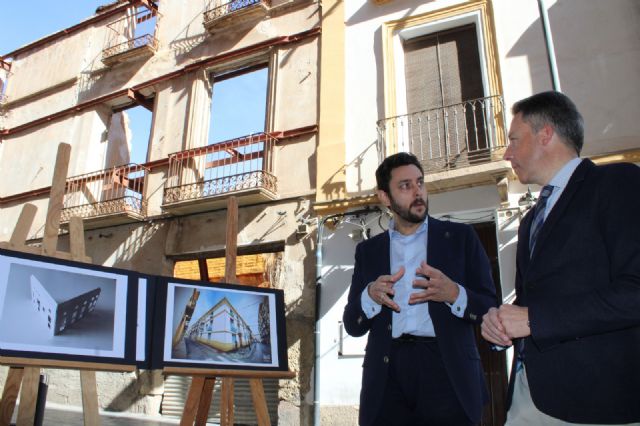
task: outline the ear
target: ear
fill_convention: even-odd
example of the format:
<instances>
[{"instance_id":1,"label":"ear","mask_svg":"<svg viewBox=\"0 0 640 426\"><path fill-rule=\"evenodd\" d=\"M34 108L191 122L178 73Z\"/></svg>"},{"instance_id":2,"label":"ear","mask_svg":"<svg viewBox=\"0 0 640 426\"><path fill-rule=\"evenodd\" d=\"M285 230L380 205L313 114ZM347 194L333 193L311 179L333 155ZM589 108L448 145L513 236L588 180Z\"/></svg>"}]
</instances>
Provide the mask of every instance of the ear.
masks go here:
<instances>
[{"instance_id":1,"label":"ear","mask_svg":"<svg viewBox=\"0 0 640 426\"><path fill-rule=\"evenodd\" d=\"M380 202L381 203L386 207L390 207L390 205L391 203L388 195L385 191L381 190L377 190L377 195Z\"/></svg>"},{"instance_id":2,"label":"ear","mask_svg":"<svg viewBox=\"0 0 640 426\"><path fill-rule=\"evenodd\" d=\"M537 132L540 137L541 144L545 146L549 144L555 132L555 131L552 125L546 124Z\"/></svg>"}]
</instances>

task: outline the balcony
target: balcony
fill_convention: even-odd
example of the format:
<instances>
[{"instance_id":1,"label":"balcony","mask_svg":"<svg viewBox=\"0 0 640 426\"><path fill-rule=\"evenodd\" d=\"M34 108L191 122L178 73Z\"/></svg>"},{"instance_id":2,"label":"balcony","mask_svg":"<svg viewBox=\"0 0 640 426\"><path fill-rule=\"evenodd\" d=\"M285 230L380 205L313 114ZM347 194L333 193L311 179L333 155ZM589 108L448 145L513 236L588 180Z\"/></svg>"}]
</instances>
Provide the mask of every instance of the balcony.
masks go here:
<instances>
[{"instance_id":1,"label":"balcony","mask_svg":"<svg viewBox=\"0 0 640 426\"><path fill-rule=\"evenodd\" d=\"M494 183L512 172L510 164L502 159L507 141L505 126L505 114L502 96L492 96L465 101L459 103L390 118L378 121L378 149L382 156L401 151L409 151L418 157L425 171L425 180L430 191L447 190Z\"/></svg>"},{"instance_id":2,"label":"balcony","mask_svg":"<svg viewBox=\"0 0 640 426\"><path fill-rule=\"evenodd\" d=\"M120 63L125 62L148 58L154 55L158 48L158 41L155 37L156 28L159 15L156 10L148 10L140 6L134 12L107 25L111 30L109 39L106 47L102 53L102 61L105 65L110 66Z\"/></svg>"},{"instance_id":3,"label":"balcony","mask_svg":"<svg viewBox=\"0 0 640 426\"><path fill-rule=\"evenodd\" d=\"M238 197L238 204L243 205L258 203L277 199L277 180L273 173L274 169L274 150L276 139L265 133L261 133L232 140L226 141L169 155L169 172L163 195L163 209L173 213L187 213L219 209L225 207L227 196L234 195Z\"/></svg>"},{"instance_id":4,"label":"balcony","mask_svg":"<svg viewBox=\"0 0 640 426\"><path fill-rule=\"evenodd\" d=\"M265 16L270 7L270 0L210 0L207 9L204 14L203 23L206 30L212 33L229 26L260 19Z\"/></svg>"},{"instance_id":5,"label":"balcony","mask_svg":"<svg viewBox=\"0 0 640 426\"><path fill-rule=\"evenodd\" d=\"M64 204L61 216L61 223L67 224L72 216L78 216L84 218L85 228L89 229L101 226L107 226L144 220L147 204L143 194L148 169L143 166L135 164L128 164L69 178L67 181L64 198Z\"/></svg>"}]
</instances>

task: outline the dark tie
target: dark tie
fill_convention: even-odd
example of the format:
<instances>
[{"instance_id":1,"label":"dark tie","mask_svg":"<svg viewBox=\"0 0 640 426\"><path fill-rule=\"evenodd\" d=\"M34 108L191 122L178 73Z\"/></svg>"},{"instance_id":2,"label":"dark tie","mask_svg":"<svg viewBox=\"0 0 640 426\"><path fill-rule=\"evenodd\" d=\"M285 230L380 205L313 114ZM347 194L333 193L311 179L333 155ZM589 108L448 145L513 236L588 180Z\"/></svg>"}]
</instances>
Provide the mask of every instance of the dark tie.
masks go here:
<instances>
[{"instance_id":1,"label":"dark tie","mask_svg":"<svg viewBox=\"0 0 640 426\"><path fill-rule=\"evenodd\" d=\"M542 189L535 207L534 214L530 229L529 249L530 249L529 253L532 254L535 246L536 240L538 236L544 221L544 215L547 202L548 198L552 194L554 187L553 185L545 185Z\"/></svg>"}]
</instances>

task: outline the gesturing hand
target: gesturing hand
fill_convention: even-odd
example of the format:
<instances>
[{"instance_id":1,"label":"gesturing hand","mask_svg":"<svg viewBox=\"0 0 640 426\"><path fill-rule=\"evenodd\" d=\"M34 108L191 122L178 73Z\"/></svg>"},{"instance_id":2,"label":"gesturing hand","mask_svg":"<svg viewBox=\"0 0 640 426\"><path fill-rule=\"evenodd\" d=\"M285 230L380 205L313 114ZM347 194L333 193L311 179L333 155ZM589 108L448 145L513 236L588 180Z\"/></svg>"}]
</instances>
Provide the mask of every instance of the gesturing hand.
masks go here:
<instances>
[{"instance_id":1,"label":"gesturing hand","mask_svg":"<svg viewBox=\"0 0 640 426\"><path fill-rule=\"evenodd\" d=\"M404 267L401 267L394 275L383 275L379 277L372 283L368 286L367 290L370 297L377 303L381 305L387 306L396 312L400 312L400 307L391 299L395 293L393 288L394 284L404 275Z\"/></svg>"},{"instance_id":2,"label":"gesturing hand","mask_svg":"<svg viewBox=\"0 0 640 426\"><path fill-rule=\"evenodd\" d=\"M413 281L413 288L422 288L425 290L412 293L409 299L409 304L416 304L431 301L454 303L459 295L459 286L441 271L428 265L425 261L422 261L420 267L416 270L417 276L422 276L425 278L418 278Z\"/></svg>"}]
</instances>

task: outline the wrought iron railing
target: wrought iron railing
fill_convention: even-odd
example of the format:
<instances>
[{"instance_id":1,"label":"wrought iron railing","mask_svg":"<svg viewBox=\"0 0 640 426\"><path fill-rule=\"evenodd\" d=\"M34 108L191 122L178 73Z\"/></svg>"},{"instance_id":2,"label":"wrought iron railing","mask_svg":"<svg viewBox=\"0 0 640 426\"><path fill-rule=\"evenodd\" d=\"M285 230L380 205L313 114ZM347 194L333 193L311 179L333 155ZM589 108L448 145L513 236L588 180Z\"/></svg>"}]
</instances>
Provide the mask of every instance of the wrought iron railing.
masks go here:
<instances>
[{"instance_id":1,"label":"wrought iron railing","mask_svg":"<svg viewBox=\"0 0 640 426\"><path fill-rule=\"evenodd\" d=\"M163 201L165 205L186 201L226 195L253 189L262 189L267 191L274 197L277 191L277 180L273 173L274 169L273 151L275 146L276 140L268 134L260 133L236 139L222 142L169 155L169 174L165 187Z\"/></svg>"},{"instance_id":2,"label":"wrought iron railing","mask_svg":"<svg viewBox=\"0 0 640 426\"><path fill-rule=\"evenodd\" d=\"M504 105L502 96L490 96L400 116L379 120L377 124L378 132L378 151L381 157L394 152L403 151L413 152L421 161L425 171L433 172L462 167L495 160L493 153L506 145L505 116Z\"/></svg>"},{"instance_id":3,"label":"wrought iron railing","mask_svg":"<svg viewBox=\"0 0 640 426\"><path fill-rule=\"evenodd\" d=\"M135 217L142 218L146 215L147 202L143 194L146 177L149 170L143 166L136 164L128 164L73 177L67 179L61 221L66 223L72 216L78 216L84 218L91 218L125 213Z\"/></svg>"},{"instance_id":4,"label":"wrought iron railing","mask_svg":"<svg viewBox=\"0 0 640 426\"><path fill-rule=\"evenodd\" d=\"M270 0L210 0L207 9L204 14L204 22L210 22L222 17L258 4L261 4L266 7L270 7Z\"/></svg>"},{"instance_id":5,"label":"wrought iron railing","mask_svg":"<svg viewBox=\"0 0 640 426\"><path fill-rule=\"evenodd\" d=\"M153 50L154 52L157 51L158 44L158 40L150 34L146 34L141 36L115 45L107 48L103 50L103 59L111 57L140 47L147 46Z\"/></svg>"},{"instance_id":6,"label":"wrought iron railing","mask_svg":"<svg viewBox=\"0 0 640 426\"><path fill-rule=\"evenodd\" d=\"M105 48L102 53L102 61L108 61L118 55L145 47L141 52L156 52L158 48L158 41L155 37L156 28L160 15L155 9L149 10L142 6L132 6L126 15L114 21L107 25L111 30L109 39Z\"/></svg>"}]
</instances>

